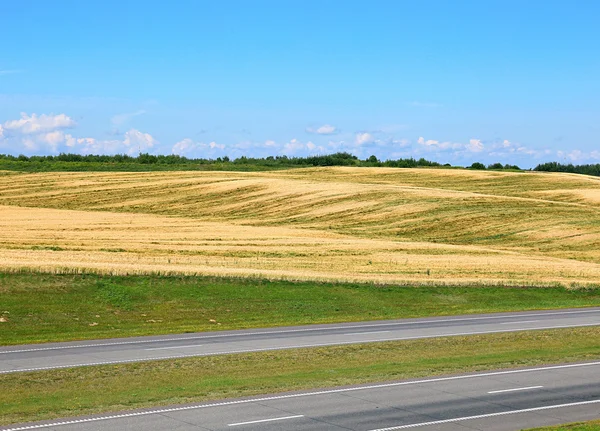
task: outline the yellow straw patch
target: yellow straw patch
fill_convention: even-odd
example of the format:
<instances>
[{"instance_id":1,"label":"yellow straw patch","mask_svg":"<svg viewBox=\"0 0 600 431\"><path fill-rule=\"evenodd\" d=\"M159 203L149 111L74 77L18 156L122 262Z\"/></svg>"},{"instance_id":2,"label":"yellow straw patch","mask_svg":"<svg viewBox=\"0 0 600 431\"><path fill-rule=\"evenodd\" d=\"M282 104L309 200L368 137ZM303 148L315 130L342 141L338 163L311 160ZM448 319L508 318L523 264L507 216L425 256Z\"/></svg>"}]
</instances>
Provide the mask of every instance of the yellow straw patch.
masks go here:
<instances>
[{"instance_id":1,"label":"yellow straw patch","mask_svg":"<svg viewBox=\"0 0 600 431\"><path fill-rule=\"evenodd\" d=\"M0 270L7 271L30 269L47 272L90 272L118 274L195 274L311 280L364 281L387 283L460 283L507 284L596 283L600 278L600 179L578 175L538 173L480 172L462 170L357 168L316 168L259 173L230 172L76 173L43 173L0 176Z\"/></svg>"}]
</instances>

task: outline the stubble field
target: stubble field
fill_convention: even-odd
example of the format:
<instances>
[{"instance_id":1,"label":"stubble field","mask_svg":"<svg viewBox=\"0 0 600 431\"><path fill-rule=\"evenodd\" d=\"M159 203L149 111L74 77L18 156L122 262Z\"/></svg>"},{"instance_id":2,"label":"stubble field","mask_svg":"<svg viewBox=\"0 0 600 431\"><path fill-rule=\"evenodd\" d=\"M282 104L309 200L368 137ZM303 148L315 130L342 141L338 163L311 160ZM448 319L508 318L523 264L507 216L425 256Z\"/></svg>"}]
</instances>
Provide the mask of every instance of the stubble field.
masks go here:
<instances>
[{"instance_id":1,"label":"stubble field","mask_svg":"<svg viewBox=\"0 0 600 431\"><path fill-rule=\"evenodd\" d=\"M90 272L105 274L164 274L233 276L296 280L347 281L386 283L539 285L560 284L565 286L595 284L600 278L600 179L578 175L525 172L491 172L426 169L343 168L335 167L256 173L233 172L69 173L0 173L0 271L30 270L55 273Z\"/></svg>"}]
</instances>

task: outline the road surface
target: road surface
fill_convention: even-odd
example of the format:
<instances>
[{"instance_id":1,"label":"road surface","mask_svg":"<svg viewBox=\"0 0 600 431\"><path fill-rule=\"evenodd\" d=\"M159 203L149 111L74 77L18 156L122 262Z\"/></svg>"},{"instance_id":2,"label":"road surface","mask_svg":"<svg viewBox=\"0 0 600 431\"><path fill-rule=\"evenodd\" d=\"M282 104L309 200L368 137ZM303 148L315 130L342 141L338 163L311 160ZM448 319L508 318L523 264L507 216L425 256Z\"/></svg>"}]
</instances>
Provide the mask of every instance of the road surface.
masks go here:
<instances>
[{"instance_id":1,"label":"road surface","mask_svg":"<svg viewBox=\"0 0 600 431\"><path fill-rule=\"evenodd\" d=\"M531 330L600 325L600 308L593 308L527 312L395 320L386 321L291 327L145 337L30 345L0 347L0 374L38 370L118 363L247 352L397 340Z\"/></svg>"},{"instance_id":2,"label":"road surface","mask_svg":"<svg viewBox=\"0 0 600 431\"><path fill-rule=\"evenodd\" d=\"M143 431L168 430L184 431L213 430L248 431L268 430L333 431L345 430L368 431L387 431L403 429L458 431L476 430L497 431L511 431L526 428L600 418L600 361L512 370L497 371L359 386L282 394L201 404L158 408L113 414L9 426L0 429L15 431L39 429L61 431L112 431L116 430Z\"/></svg>"}]
</instances>

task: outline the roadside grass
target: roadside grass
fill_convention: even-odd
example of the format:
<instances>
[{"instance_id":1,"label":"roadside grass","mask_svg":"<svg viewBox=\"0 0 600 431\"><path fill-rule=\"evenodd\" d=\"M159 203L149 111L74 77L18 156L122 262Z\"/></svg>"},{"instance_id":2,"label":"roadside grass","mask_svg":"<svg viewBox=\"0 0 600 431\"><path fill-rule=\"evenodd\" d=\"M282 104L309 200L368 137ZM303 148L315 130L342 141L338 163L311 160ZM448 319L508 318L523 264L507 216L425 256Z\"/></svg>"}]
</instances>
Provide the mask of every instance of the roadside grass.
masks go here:
<instances>
[{"instance_id":1,"label":"roadside grass","mask_svg":"<svg viewBox=\"0 0 600 431\"><path fill-rule=\"evenodd\" d=\"M0 345L115 337L121 337L278 326L479 313L600 306L600 288L567 289L562 287L434 286L408 286L341 283L296 282L235 278L134 276L62 275L27 273L0 273Z\"/></svg>"},{"instance_id":2,"label":"roadside grass","mask_svg":"<svg viewBox=\"0 0 600 431\"><path fill-rule=\"evenodd\" d=\"M592 420L594 421L580 422L574 423L556 426L537 428L525 430L526 431L596 431L600 430L600 420Z\"/></svg>"},{"instance_id":3,"label":"roadside grass","mask_svg":"<svg viewBox=\"0 0 600 431\"><path fill-rule=\"evenodd\" d=\"M0 375L0 403L3 407L0 416L0 424L6 424L96 413L289 391L414 378L429 376L600 359L600 327L581 328L400 341L217 356L54 370L37 372Z\"/></svg>"}]
</instances>

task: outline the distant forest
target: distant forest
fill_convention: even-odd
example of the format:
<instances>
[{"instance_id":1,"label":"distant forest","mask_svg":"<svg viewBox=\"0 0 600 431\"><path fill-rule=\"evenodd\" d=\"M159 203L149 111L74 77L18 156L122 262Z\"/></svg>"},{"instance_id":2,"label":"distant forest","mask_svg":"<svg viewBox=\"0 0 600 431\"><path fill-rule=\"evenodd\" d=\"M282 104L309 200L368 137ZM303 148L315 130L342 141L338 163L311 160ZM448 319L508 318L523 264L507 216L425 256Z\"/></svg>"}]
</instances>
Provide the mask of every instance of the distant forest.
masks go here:
<instances>
[{"instance_id":1,"label":"distant forest","mask_svg":"<svg viewBox=\"0 0 600 431\"><path fill-rule=\"evenodd\" d=\"M88 164L103 165L119 170L119 166L131 166L136 165L147 166L148 170L155 169L201 169L221 168L234 169L242 167L255 167L259 169L271 169L297 167L335 166L376 166L399 167L435 167L442 166L438 163L429 161L422 158L418 160L412 158L404 159L381 161L374 156L361 160L350 153L341 153L304 157L272 156L262 158L240 157L233 160L226 156L213 159L205 159L201 158L193 159L175 155L154 155L143 153L137 156L119 155L96 155L62 154L55 156L21 156L0 155L0 168L9 163L21 163L26 166L36 167L60 170L64 167L80 164L83 166Z\"/></svg>"},{"instance_id":2,"label":"distant forest","mask_svg":"<svg viewBox=\"0 0 600 431\"><path fill-rule=\"evenodd\" d=\"M533 170L538 171L557 172L561 172L582 174L594 176L600 176L600 164L589 164L579 165L567 164L563 164L556 162L547 162L549 163L540 164L536 166Z\"/></svg>"},{"instance_id":3,"label":"distant forest","mask_svg":"<svg viewBox=\"0 0 600 431\"><path fill-rule=\"evenodd\" d=\"M341 166L410 168L425 167L448 168L463 168L446 164L442 164L424 159L404 158L382 161L373 155L363 160L346 152L304 157L272 156L261 158L241 157L234 159L227 157L220 157L215 159L191 158L175 155L154 155L143 153L137 156L119 155L96 155L62 154L55 156L16 156L0 154L0 170L6 170L32 172L55 171L151 171L188 170L217 170L260 171L298 167ZM590 165L565 165L555 162L536 165L533 171L566 172L600 176L600 164ZM476 162L466 168L477 170L522 170L515 165L497 163L486 165Z\"/></svg>"}]
</instances>

